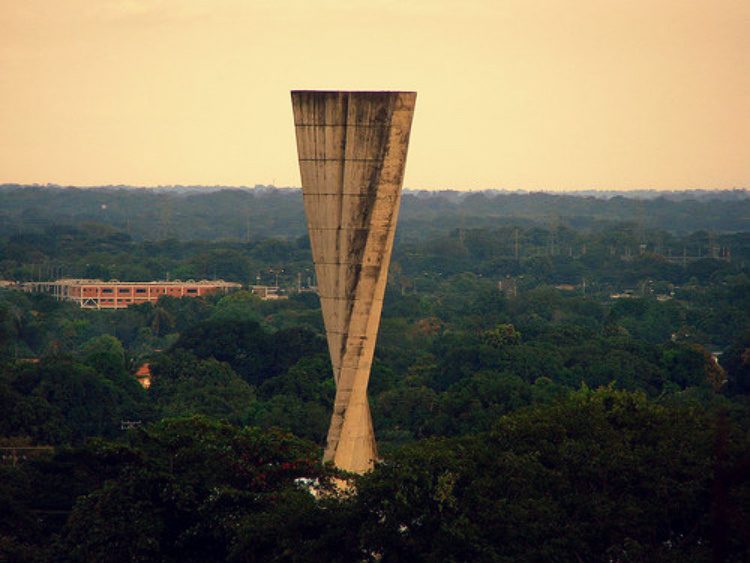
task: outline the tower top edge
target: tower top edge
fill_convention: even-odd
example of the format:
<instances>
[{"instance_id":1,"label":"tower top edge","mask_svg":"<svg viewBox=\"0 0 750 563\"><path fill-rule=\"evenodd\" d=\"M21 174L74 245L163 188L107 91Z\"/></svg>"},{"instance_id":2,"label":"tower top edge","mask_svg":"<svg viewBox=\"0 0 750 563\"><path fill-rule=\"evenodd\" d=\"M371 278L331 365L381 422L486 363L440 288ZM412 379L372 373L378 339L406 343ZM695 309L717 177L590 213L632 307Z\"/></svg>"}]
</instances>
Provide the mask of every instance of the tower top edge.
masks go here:
<instances>
[{"instance_id":1,"label":"tower top edge","mask_svg":"<svg viewBox=\"0 0 750 563\"><path fill-rule=\"evenodd\" d=\"M328 95L351 94L392 94L396 95L401 94L417 94L417 91L405 91L383 90L291 90L291 95L300 94L313 94Z\"/></svg>"}]
</instances>

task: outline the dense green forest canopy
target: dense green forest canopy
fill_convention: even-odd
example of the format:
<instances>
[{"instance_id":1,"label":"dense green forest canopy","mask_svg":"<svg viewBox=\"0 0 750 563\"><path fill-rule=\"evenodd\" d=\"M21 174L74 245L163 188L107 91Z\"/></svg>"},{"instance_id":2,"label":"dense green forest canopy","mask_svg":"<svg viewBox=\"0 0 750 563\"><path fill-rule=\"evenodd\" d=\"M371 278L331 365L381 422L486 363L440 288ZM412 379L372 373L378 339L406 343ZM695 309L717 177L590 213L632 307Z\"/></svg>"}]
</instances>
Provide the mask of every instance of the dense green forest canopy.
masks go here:
<instances>
[{"instance_id":1,"label":"dense green forest canopy","mask_svg":"<svg viewBox=\"0 0 750 563\"><path fill-rule=\"evenodd\" d=\"M750 555L750 242L747 227L702 230L641 222L638 208L605 218L608 201L571 198L583 205L601 206L599 219L584 224L514 216L506 222L477 205L470 215L471 196L434 196L396 242L369 392L382 461L371 474L355 479L356 494L341 494L332 483L337 471L319 464L335 391L318 299L314 292L297 292L315 281L305 230L272 225L273 205L293 210L298 193L269 190L252 195L223 192L172 196L174 214L179 202L199 198L207 232L197 221L194 236L146 232L103 216L24 224L3 222L0 234L0 278L23 281L69 276L129 280L220 278L247 283L280 283L289 299L265 302L248 291L197 298L170 298L114 311L87 310L48 295L0 289L0 560L25 561L745 561ZM12 188L4 188L1 207L8 217L65 215L65 197L89 199L111 192L58 190L43 205L31 189L23 205ZM270 199L257 221L274 236L241 230L246 218L236 211L237 233L221 234L223 197ZM159 192L111 191L113 195L142 203L145 216L158 211ZM695 214L709 216L716 201L662 199L644 203L697 205ZM133 373L148 362L153 382L147 391L138 384ZM447 207L445 224L429 218L435 204ZM730 203L747 215L742 198ZM206 205L215 196L217 216Z\"/></svg>"}]
</instances>

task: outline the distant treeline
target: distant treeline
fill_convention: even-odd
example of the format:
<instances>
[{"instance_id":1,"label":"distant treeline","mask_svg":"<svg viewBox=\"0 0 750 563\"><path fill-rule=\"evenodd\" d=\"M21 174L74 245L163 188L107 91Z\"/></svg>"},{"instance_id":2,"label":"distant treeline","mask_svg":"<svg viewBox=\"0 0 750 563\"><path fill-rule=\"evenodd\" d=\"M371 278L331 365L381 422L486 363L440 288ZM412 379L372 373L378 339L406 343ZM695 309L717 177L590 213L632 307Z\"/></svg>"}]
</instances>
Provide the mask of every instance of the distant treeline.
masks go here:
<instances>
[{"instance_id":1,"label":"distant treeline","mask_svg":"<svg viewBox=\"0 0 750 563\"><path fill-rule=\"evenodd\" d=\"M139 189L123 186L80 189L51 186L27 186L0 184L0 236L43 231L53 226L78 225L89 222L110 225L138 240L162 240L172 238L183 240L257 240L270 237L296 238L305 234L305 221L300 189L197 187ZM444 191L436 192L404 192L399 230L401 239L417 239L454 229L509 225L524 226L566 227L597 230L615 223L630 222L636 229L661 229L680 234L702 230L723 233L747 230L750 219L750 194L745 190L726 191L667 192L654 198L654 192L639 192L626 196L619 192L578 192L574 194L524 193L497 191L471 192Z\"/></svg>"}]
</instances>

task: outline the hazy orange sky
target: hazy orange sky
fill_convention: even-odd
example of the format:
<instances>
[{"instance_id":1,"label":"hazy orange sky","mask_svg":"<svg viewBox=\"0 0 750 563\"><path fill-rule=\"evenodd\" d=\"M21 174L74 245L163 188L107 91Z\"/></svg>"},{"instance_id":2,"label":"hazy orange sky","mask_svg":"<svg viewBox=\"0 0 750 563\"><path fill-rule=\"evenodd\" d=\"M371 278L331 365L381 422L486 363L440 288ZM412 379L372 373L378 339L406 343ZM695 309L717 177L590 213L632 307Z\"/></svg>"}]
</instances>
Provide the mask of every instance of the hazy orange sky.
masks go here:
<instances>
[{"instance_id":1,"label":"hazy orange sky","mask_svg":"<svg viewBox=\"0 0 750 563\"><path fill-rule=\"evenodd\" d=\"M399 89L419 91L405 182L406 187L471 189L708 188L750 187L750 0L739 0L122 0L0 0L0 182L94 185L113 184L300 185L289 91L293 89Z\"/></svg>"}]
</instances>

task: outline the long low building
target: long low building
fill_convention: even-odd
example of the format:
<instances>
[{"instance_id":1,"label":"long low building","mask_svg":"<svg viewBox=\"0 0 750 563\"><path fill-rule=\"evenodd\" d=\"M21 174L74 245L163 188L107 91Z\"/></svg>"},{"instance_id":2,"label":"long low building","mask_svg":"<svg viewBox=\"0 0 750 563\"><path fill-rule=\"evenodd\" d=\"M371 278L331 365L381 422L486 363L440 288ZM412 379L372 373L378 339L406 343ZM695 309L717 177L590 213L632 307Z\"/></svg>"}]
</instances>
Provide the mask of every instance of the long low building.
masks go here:
<instances>
[{"instance_id":1,"label":"long low building","mask_svg":"<svg viewBox=\"0 0 750 563\"><path fill-rule=\"evenodd\" d=\"M182 281L122 282L115 280L105 281L93 279L62 279L50 282L31 282L23 284L23 289L27 291L51 293L56 299L74 301L80 304L81 308L100 309L121 309L131 305L149 302L154 303L162 296L183 297L197 297L217 293L228 293L242 288L241 284L222 280Z\"/></svg>"}]
</instances>

